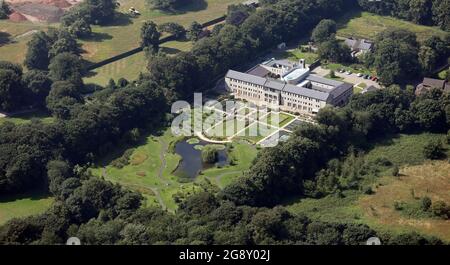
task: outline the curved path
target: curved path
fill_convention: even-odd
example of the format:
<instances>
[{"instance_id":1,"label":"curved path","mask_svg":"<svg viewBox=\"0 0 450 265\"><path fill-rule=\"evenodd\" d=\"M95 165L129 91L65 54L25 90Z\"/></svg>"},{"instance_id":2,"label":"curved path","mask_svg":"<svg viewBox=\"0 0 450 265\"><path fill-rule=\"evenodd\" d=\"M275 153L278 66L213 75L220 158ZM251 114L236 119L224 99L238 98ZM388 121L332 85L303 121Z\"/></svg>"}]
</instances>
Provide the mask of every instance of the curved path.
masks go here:
<instances>
[{"instance_id":1,"label":"curved path","mask_svg":"<svg viewBox=\"0 0 450 265\"><path fill-rule=\"evenodd\" d=\"M158 174L158 178L167 185L170 185L169 181L163 177L163 173L165 168L166 168L167 162L165 157L167 153L168 149L168 145L162 140L160 139L159 141L162 147L161 151L160 152L160 157L161 165Z\"/></svg>"},{"instance_id":2,"label":"curved path","mask_svg":"<svg viewBox=\"0 0 450 265\"><path fill-rule=\"evenodd\" d=\"M202 140L209 143L218 144L223 144L230 143L233 141L229 140L221 141L217 140L213 140L208 138L201 133L196 133L196 136Z\"/></svg>"}]
</instances>

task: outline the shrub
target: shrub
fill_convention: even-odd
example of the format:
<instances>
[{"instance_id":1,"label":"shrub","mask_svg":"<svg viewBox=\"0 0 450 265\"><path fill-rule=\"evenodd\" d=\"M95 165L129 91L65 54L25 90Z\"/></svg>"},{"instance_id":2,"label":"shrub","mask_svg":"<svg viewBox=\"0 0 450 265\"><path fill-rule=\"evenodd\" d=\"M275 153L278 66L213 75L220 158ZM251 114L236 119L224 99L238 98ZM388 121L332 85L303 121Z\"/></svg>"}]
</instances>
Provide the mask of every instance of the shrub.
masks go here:
<instances>
[{"instance_id":1,"label":"shrub","mask_svg":"<svg viewBox=\"0 0 450 265\"><path fill-rule=\"evenodd\" d=\"M421 200L421 209L424 211L428 211L430 208L432 204L432 202L430 198L428 197L423 197Z\"/></svg>"},{"instance_id":2,"label":"shrub","mask_svg":"<svg viewBox=\"0 0 450 265\"><path fill-rule=\"evenodd\" d=\"M423 150L423 155L424 153L425 158L430 159L439 159L443 157L445 155L442 143L440 140L430 140L425 146Z\"/></svg>"},{"instance_id":3,"label":"shrub","mask_svg":"<svg viewBox=\"0 0 450 265\"><path fill-rule=\"evenodd\" d=\"M437 217L439 217L445 219L449 219L450 215L450 210L448 206L445 202L441 201L438 201L432 204L432 213Z\"/></svg>"},{"instance_id":4,"label":"shrub","mask_svg":"<svg viewBox=\"0 0 450 265\"><path fill-rule=\"evenodd\" d=\"M210 146L205 146L202 151L202 160L205 164L206 163L212 164L216 162L218 157L218 151L216 147Z\"/></svg>"}]
</instances>

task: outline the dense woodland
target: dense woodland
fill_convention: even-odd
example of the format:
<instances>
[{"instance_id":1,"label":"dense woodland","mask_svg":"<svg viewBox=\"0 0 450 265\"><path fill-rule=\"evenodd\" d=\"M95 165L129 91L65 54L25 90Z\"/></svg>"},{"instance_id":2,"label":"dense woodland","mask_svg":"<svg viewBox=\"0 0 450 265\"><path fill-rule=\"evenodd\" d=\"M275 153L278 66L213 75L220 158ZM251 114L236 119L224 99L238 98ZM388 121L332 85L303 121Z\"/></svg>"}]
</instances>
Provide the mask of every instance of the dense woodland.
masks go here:
<instances>
[{"instance_id":1,"label":"dense woodland","mask_svg":"<svg viewBox=\"0 0 450 265\"><path fill-rule=\"evenodd\" d=\"M218 29L209 37L198 40L191 51L169 57L159 53L151 53L148 67L149 73L132 82L123 80L85 98L80 93L84 85L81 78L80 60L75 46L60 48L58 42L67 41L64 29L36 36L43 45L30 45L27 61L36 66L24 75L19 65L0 63L0 109L14 109L14 104L23 104L14 93L28 93L37 99L30 104L45 105L57 119L54 123L46 124L36 121L23 125L15 125L7 122L0 126L0 194L17 194L42 185L48 186L56 201L52 208L42 215L11 221L0 229L0 242L11 244L20 243L63 244L68 236L76 236L90 244L360 244L376 232L366 226L350 224L314 222L304 216L292 215L282 207L271 208L290 197L320 197L339 190L359 188L351 179L338 186L334 185L336 176L320 170L331 166L329 161L342 158L354 150L364 151L370 142L392 133L429 131L436 132L447 132L450 120L449 96L437 90L416 98L411 88L392 87L379 91L355 96L347 107L339 109L326 108L317 115L318 126L303 124L287 142L261 152L250 171L222 191L206 185L201 192L183 201L178 211L173 214L154 208L140 208L143 196L89 175L87 169L94 160L109 152L119 143L133 142L132 132L141 130L154 131L170 123L169 106L175 100L189 98L194 91L200 92L206 89L228 70L283 41L308 35L321 20L338 17L352 5L354 1L336 0L282 0L278 1L263 1L262 9L245 11L248 16L238 27L231 21ZM383 241L393 244L440 244L438 239L424 237L415 233L393 236L382 234ZM38 59L39 54L34 48L42 49L48 56ZM408 39L409 35L403 31L385 34L398 34ZM349 177L360 178L361 174L356 173Z\"/></svg>"}]
</instances>

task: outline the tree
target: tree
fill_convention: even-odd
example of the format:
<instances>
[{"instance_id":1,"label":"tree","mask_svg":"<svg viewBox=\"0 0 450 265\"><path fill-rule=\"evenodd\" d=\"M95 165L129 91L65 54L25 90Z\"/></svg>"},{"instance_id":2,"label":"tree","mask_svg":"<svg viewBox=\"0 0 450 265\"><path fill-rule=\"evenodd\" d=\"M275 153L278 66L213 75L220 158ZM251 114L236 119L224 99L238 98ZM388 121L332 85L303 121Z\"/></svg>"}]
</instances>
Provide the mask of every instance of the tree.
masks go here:
<instances>
[{"instance_id":1,"label":"tree","mask_svg":"<svg viewBox=\"0 0 450 265\"><path fill-rule=\"evenodd\" d=\"M87 10L90 18L89 23L99 25L101 25L113 20L115 16L115 11L118 6L116 0L87 0L80 5Z\"/></svg>"},{"instance_id":2,"label":"tree","mask_svg":"<svg viewBox=\"0 0 450 265\"><path fill-rule=\"evenodd\" d=\"M440 26L443 30L447 30L447 32L450 28L450 0L434 0L433 3L432 7L433 19L436 25Z\"/></svg>"},{"instance_id":3,"label":"tree","mask_svg":"<svg viewBox=\"0 0 450 265\"><path fill-rule=\"evenodd\" d=\"M11 12L9 7L5 1L1 1L0 4L0 19L7 19L9 14L11 13L9 12Z\"/></svg>"},{"instance_id":4,"label":"tree","mask_svg":"<svg viewBox=\"0 0 450 265\"><path fill-rule=\"evenodd\" d=\"M63 119L69 117L71 108L75 105L82 102L82 97L78 90L78 87L72 83L67 81L58 81L53 83L51 90L46 100L47 104L47 108L57 117Z\"/></svg>"},{"instance_id":5,"label":"tree","mask_svg":"<svg viewBox=\"0 0 450 265\"><path fill-rule=\"evenodd\" d=\"M428 197L423 197L421 200L421 209L426 212L427 211L431 208L432 204L432 202L430 198Z\"/></svg>"},{"instance_id":6,"label":"tree","mask_svg":"<svg viewBox=\"0 0 450 265\"><path fill-rule=\"evenodd\" d=\"M426 159L439 159L446 155L445 154L442 143L440 140L431 140L424 146L423 153Z\"/></svg>"},{"instance_id":7,"label":"tree","mask_svg":"<svg viewBox=\"0 0 450 265\"><path fill-rule=\"evenodd\" d=\"M374 59L373 65L376 69L381 82L387 85L396 84L403 84L407 83L411 80L415 79L420 72L420 66L418 58L418 46L415 34L404 30L387 30L379 34L375 42Z\"/></svg>"},{"instance_id":8,"label":"tree","mask_svg":"<svg viewBox=\"0 0 450 265\"><path fill-rule=\"evenodd\" d=\"M158 9L166 11L174 11L184 5L186 5L191 4L192 0L147 0L151 6L155 9Z\"/></svg>"},{"instance_id":9,"label":"tree","mask_svg":"<svg viewBox=\"0 0 450 265\"><path fill-rule=\"evenodd\" d=\"M54 81L69 81L79 86L83 85L82 78L82 66L81 61L79 57L73 54L69 53L61 53L54 57L49 66L49 74L50 78Z\"/></svg>"},{"instance_id":10,"label":"tree","mask_svg":"<svg viewBox=\"0 0 450 265\"><path fill-rule=\"evenodd\" d=\"M187 31L187 38L192 41L198 41L203 31L203 29L202 25L195 21L190 25L190 26Z\"/></svg>"},{"instance_id":11,"label":"tree","mask_svg":"<svg viewBox=\"0 0 450 265\"><path fill-rule=\"evenodd\" d=\"M446 203L442 201L437 201L432 204L432 213L436 216L441 218L446 219L450 218L450 210Z\"/></svg>"},{"instance_id":12,"label":"tree","mask_svg":"<svg viewBox=\"0 0 450 265\"><path fill-rule=\"evenodd\" d=\"M30 91L30 96L27 101L31 105L41 107L45 106L45 100L49 93L51 88L52 82L48 76L46 72L41 71L37 70L32 70L27 72L23 76L23 85Z\"/></svg>"},{"instance_id":13,"label":"tree","mask_svg":"<svg viewBox=\"0 0 450 265\"><path fill-rule=\"evenodd\" d=\"M68 32L73 35L79 38L85 38L91 35L92 34L92 30L90 25L85 19L81 18L74 21L74 22L67 27Z\"/></svg>"},{"instance_id":14,"label":"tree","mask_svg":"<svg viewBox=\"0 0 450 265\"><path fill-rule=\"evenodd\" d=\"M146 21L141 28L141 47L149 49L153 52L157 52L159 48L160 36L161 36L160 32L159 32L156 24L152 21Z\"/></svg>"},{"instance_id":15,"label":"tree","mask_svg":"<svg viewBox=\"0 0 450 265\"><path fill-rule=\"evenodd\" d=\"M21 83L21 76L18 76L14 71L7 69L0 69L0 109L4 111L11 111L16 109L20 106L23 101L24 97L23 89Z\"/></svg>"},{"instance_id":16,"label":"tree","mask_svg":"<svg viewBox=\"0 0 450 265\"><path fill-rule=\"evenodd\" d=\"M319 24L315 27L312 33L312 40L317 43L321 43L330 40L335 39L335 35L337 31L337 26L335 21L327 19L323 19L325 20L321 20Z\"/></svg>"},{"instance_id":17,"label":"tree","mask_svg":"<svg viewBox=\"0 0 450 265\"><path fill-rule=\"evenodd\" d=\"M202 151L202 161L205 163L214 164L217 160L218 155L218 151L216 147L208 145L204 147Z\"/></svg>"},{"instance_id":18,"label":"tree","mask_svg":"<svg viewBox=\"0 0 450 265\"><path fill-rule=\"evenodd\" d=\"M58 55L62 53L69 53L77 55L79 55L80 51L79 46L76 40L73 36L72 34L65 30L59 30L52 33L55 34L55 35L53 43L51 45L49 52L49 58L51 59Z\"/></svg>"},{"instance_id":19,"label":"tree","mask_svg":"<svg viewBox=\"0 0 450 265\"><path fill-rule=\"evenodd\" d=\"M158 29L162 32L166 32L171 34L175 36L176 39L179 39L184 37L186 33L186 32L185 28L181 25L177 23L173 22L168 22L158 26Z\"/></svg>"},{"instance_id":20,"label":"tree","mask_svg":"<svg viewBox=\"0 0 450 265\"><path fill-rule=\"evenodd\" d=\"M342 63L349 62L352 60L351 56L351 52L350 48L341 42L335 39L331 39L324 42L320 44L318 51L319 57L324 60L328 60L334 62Z\"/></svg>"},{"instance_id":21,"label":"tree","mask_svg":"<svg viewBox=\"0 0 450 265\"><path fill-rule=\"evenodd\" d=\"M47 70L49 63L49 51L50 47L49 46L50 40L48 36L47 36L45 32L40 31L39 33L33 34L32 38L27 44L28 47L24 63L27 68L30 69Z\"/></svg>"}]
</instances>

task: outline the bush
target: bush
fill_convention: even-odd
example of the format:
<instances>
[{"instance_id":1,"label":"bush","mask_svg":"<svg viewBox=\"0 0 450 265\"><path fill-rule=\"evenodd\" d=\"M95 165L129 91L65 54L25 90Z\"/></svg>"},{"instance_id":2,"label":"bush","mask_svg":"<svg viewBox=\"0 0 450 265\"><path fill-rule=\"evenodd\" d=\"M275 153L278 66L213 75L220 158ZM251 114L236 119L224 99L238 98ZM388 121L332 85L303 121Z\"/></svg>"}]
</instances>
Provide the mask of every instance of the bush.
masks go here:
<instances>
[{"instance_id":1,"label":"bush","mask_svg":"<svg viewBox=\"0 0 450 265\"><path fill-rule=\"evenodd\" d=\"M202 160L205 164L206 163L212 164L216 162L218 157L218 149L212 146L205 146L202 151Z\"/></svg>"},{"instance_id":2,"label":"bush","mask_svg":"<svg viewBox=\"0 0 450 265\"><path fill-rule=\"evenodd\" d=\"M130 160L131 156L133 153L134 149L127 149L122 156L112 161L111 164L114 167L121 169L126 166L130 164Z\"/></svg>"},{"instance_id":3,"label":"bush","mask_svg":"<svg viewBox=\"0 0 450 265\"><path fill-rule=\"evenodd\" d=\"M430 198L428 197L423 197L421 200L421 209L424 211L428 211L430 208L432 204L432 202Z\"/></svg>"},{"instance_id":4,"label":"bush","mask_svg":"<svg viewBox=\"0 0 450 265\"><path fill-rule=\"evenodd\" d=\"M438 201L432 204L432 213L437 217L438 217L445 219L449 219L450 217L450 209L446 203L442 201Z\"/></svg>"},{"instance_id":5,"label":"bush","mask_svg":"<svg viewBox=\"0 0 450 265\"><path fill-rule=\"evenodd\" d=\"M423 150L423 155L424 153L425 158L430 159L439 159L446 155L445 154L442 143L440 140L430 140L425 146Z\"/></svg>"}]
</instances>

